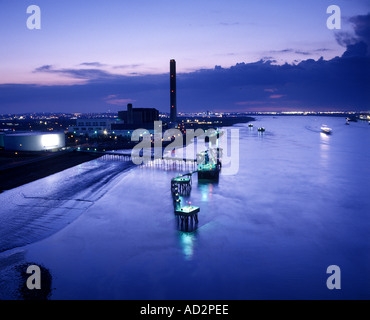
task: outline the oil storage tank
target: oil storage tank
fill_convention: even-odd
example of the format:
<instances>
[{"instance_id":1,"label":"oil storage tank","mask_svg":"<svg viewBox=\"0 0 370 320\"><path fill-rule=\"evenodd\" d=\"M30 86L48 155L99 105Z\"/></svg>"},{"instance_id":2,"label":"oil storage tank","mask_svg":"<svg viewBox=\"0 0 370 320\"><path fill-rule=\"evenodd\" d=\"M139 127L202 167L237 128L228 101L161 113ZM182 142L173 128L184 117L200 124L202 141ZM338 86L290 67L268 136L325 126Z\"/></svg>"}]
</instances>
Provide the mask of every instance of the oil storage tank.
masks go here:
<instances>
[{"instance_id":1,"label":"oil storage tank","mask_svg":"<svg viewBox=\"0 0 370 320\"><path fill-rule=\"evenodd\" d=\"M51 133L45 132L16 132L12 133L7 133L3 135L4 150L15 151L45 151L56 150L65 147L65 136L64 132Z\"/></svg>"}]
</instances>

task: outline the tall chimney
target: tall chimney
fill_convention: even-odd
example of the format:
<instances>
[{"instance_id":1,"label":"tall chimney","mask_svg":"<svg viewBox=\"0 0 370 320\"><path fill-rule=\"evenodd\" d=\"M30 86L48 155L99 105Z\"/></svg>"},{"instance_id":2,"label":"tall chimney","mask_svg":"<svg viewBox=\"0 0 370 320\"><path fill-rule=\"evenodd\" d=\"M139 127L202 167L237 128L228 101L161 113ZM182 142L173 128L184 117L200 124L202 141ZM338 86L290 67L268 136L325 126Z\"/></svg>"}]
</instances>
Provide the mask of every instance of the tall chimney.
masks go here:
<instances>
[{"instance_id":1,"label":"tall chimney","mask_svg":"<svg viewBox=\"0 0 370 320\"><path fill-rule=\"evenodd\" d=\"M129 124L133 124L133 115L132 104L130 103L128 104L127 105L127 123Z\"/></svg>"},{"instance_id":2,"label":"tall chimney","mask_svg":"<svg viewBox=\"0 0 370 320\"><path fill-rule=\"evenodd\" d=\"M173 58L170 61L170 121L173 122L177 122L177 115L176 96L176 62Z\"/></svg>"}]
</instances>

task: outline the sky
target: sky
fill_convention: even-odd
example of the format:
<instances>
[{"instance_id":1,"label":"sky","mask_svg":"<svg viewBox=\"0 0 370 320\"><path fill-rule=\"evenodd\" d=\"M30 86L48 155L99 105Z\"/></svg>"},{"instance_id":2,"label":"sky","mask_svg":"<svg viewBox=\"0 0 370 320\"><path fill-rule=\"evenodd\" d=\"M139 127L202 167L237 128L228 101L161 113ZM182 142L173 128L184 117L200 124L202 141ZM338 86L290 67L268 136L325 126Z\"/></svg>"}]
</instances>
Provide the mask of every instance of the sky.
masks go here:
<instances>
[{"instance_id":1,"label":"sky","mask_svg":"<svg viewBox=\"0 0 370 320\"><path fill-rule=\"evenodd\" d=\"M370 1L366 0L215 0L209 1L127 0L53 0L0 0L0 113L49 112L102 112L124 110L127 103L133 103L134 107L154 107L163 112L169 111L169 59L175 59L177 63L177 104L179 112L210 111L272 111L307 110L319 111L330 110L370 110ZM41 30L29 30L25 24L29 15L26 11L29 5L38 5L41 10ZM331 30L326 26L328 6L334 4L341 8L341 30Z\"/></svg>"}]
</instances>

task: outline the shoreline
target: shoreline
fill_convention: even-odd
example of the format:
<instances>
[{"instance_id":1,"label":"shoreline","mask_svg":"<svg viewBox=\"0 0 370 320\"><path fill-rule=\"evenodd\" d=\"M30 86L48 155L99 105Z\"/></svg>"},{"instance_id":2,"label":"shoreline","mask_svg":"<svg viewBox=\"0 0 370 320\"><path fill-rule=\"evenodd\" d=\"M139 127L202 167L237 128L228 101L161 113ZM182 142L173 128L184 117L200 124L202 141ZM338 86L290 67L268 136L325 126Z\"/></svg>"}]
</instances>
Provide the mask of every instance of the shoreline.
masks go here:
<instances>
[{"instance_id":1,"label":"shoreline","mask_svg":"<svg viewBox=\"0 0 370 320\"><path fill-rule=\"evenodd\" d=\"M0 193L46 177L59 172L80 164L86 162L96 159L102 156L101 154L94 154L94 151L88 152L79 152L75 150L73 151L65 152L46 157L42 157L38 156L22 163L12 165L12 164L2 169L0 167L0 175L1 179L0 186ZM221 127L231 127L237 123L247 123L251 121L255 121L255 118L246 117L237 122L233 119ZM162 142L164 148L172 142L167 140L166 142ZM182 146L186 148L186 138ZM109 147L104 150L108 151ZM100 152L100 148L97 148Z\"/></svg>"},{"instance_id":2,"label":"shoreline","mask_svg":"<svg viewBox=\"0 0 370 320\"><path fill-rule=\"evenodd\" d=\"M72 152L65 153L41 160L23 164L9 168L0 170L0 175L1 179L0 186L0 193L48 176L85 162L93 160L101 156L88 153L79 153L75 151L70 151Z\"/></svg>"}]
</instances>

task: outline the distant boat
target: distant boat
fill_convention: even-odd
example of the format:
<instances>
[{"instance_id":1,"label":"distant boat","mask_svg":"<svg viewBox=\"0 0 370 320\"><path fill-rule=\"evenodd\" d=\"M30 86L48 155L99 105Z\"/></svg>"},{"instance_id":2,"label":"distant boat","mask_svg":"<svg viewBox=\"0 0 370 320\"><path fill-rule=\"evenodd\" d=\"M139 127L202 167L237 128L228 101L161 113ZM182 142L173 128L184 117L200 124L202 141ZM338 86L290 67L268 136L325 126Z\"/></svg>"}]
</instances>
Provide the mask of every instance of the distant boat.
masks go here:
<instances>
[{"instance_id":1,"label":"distant boat","mask_svg":"<svg viewBox=\"0 0 370 320\"><path fill-rule=\"evenodd\" d=\"M251 123L247 126L252 127L253 127L253 124Z\"/></svg>"},{"instance_id":2,"label":"distant boat","mask_svg":"<svg viewBox=\"0 0 370 320\"><path fill-rule=\"evenodd\" d=\"M332 133L332 129L326 126L327 125L322 125L321 127L321 131L326 134L330 134Z\"/></svg>"},{"instance_id":3,"label":"distant boat","mask_svg":"<svg viewBox=\"0 0 370 320\"><path fill-rule=\"evenodd\" d=\"M260 132L265 132L265 128L263 127L259 127L258 130Z\"/></svg>"}]
</instances>

